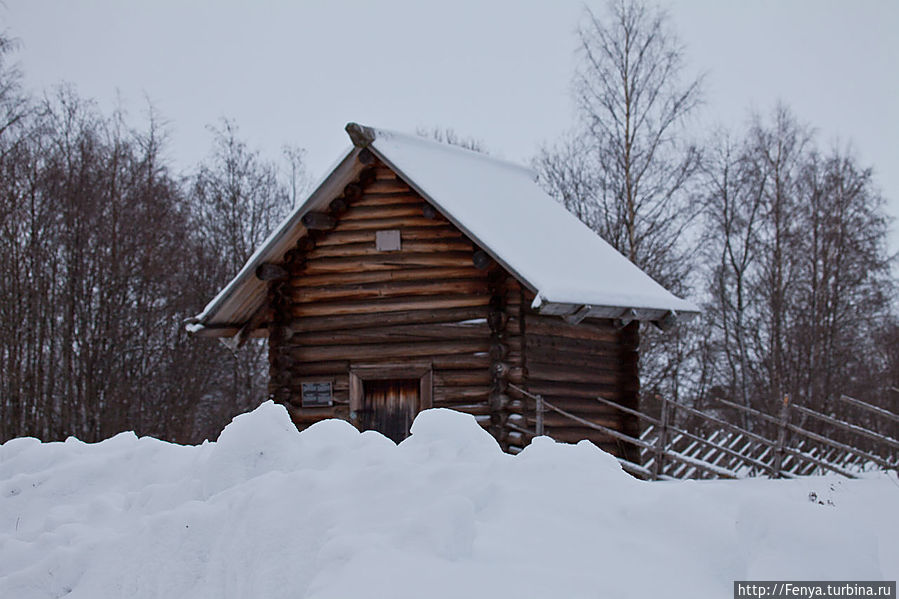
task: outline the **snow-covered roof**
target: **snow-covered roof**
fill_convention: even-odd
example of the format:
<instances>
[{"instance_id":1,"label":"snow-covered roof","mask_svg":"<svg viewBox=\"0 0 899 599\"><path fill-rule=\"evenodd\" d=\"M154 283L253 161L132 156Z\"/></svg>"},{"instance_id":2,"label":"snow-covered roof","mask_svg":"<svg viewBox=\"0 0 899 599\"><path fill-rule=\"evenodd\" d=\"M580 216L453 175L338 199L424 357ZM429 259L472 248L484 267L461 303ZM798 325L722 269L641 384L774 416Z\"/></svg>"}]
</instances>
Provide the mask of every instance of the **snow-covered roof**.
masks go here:
<instances>
[{"instance_id":1,"label":"snow-covered roof","mask_svg":"<svg viewBox=\"0 0 899 599\"><path fill-rule=\"evenodd\" d=\"M301 222L303 214L325 207L363 168L355 156L366 147L522 283L537 294L535 305L542 313L655 320L669 313L697 313L696 305L671 294L570 213L540 187L534 170L479 153L415 136L352 124L346 126L356 147L346 153L305 202L294 210L262 245L235 278L195 318L194 331L206 326L235 327L246 322L265 299L265 284L254 277L255 268L263 262L279 260L306 232Z\"/></svg>"}]
</instances>

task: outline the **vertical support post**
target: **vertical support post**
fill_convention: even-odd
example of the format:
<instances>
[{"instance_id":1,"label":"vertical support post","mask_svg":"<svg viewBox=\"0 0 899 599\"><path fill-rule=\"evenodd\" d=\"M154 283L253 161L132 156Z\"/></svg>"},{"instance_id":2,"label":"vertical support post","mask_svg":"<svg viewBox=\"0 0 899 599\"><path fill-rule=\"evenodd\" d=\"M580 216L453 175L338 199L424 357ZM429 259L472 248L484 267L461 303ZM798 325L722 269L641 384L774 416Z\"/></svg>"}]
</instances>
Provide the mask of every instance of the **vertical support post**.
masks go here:
<instances>
[{"instance_id":1,"label":"vertical support post","mask_svg":"<svg viewBox=\"0 0 899 599\"><path fill-rule=\"evenodd\" d=\"M780 410L778 435L774 458L773 476L779 478L783 476L783 465L784 451L786 444L787 430L787 426L789 419L789 395L785 395Z\"/></svg>"},{"instance_id":2,"label":"vertical support post","mask_svg":"<svg viewBox=\"0 0 899 599\"><path fill-rule=\"evenodd\" d=\"M544 408L542 395L535 395L536 425L536 432L537 436L544 436Z\"/></svg>"},{"instance_id":3,"label":"vertical support post","mask_svg":"<svg viewBox=\"0 0 899 599\"><path fill-rule=\"evenodd\" d=\"M653 469L653 478L657 481L662 473L664 456L667 449L669 418L669 402L656 394L655 398L661 402L660 429L656 441Z\"/></svg>"},{"instance_id":4,"label":"vertical support post","mask_svg":"<svg viewBox=\"0 0 899 599\"><path fill-rule=\"evenodd\" d=\"M487 323L491 333L490 340L490 348L491 366L490 370L491 390L488 398L491 421L490 432L499 443L504 452L509 450L508 434L509 430L507 426L510 399L506 393L509 382L510 370L506 360L509 351L506 342L506 328L508 317L506 311L505 282L505 273L500 270L493 270L488 276L488 289L491 293L487 317Z\"/></svg>"}]
</instances>

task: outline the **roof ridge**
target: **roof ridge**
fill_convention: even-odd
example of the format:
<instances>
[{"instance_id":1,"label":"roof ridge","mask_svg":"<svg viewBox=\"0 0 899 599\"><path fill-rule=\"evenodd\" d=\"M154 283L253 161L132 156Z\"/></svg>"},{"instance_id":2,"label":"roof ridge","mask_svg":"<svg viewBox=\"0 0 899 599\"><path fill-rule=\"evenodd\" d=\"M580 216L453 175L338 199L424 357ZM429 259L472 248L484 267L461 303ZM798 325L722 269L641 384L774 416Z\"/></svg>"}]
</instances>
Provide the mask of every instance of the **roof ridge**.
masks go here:
<instances>
[{"instance_id":1,"label":"roof ridge","mask_svg":"<svg viewBox=\"0 0 899 599\"><path fill-rule=\"evenodd\" d=\"M356 147L363 148L381 139L399 138L411 142L438 148L443 151L452 152L474 159L490 162L504 167L523 171L529 175L534 181L538 181L538 173L532 168L522 164L456 145L434 140L418 135L377 127L364 125L354 122L348 122L345 128L351 140Z\"/></svg>"}]
</instances>

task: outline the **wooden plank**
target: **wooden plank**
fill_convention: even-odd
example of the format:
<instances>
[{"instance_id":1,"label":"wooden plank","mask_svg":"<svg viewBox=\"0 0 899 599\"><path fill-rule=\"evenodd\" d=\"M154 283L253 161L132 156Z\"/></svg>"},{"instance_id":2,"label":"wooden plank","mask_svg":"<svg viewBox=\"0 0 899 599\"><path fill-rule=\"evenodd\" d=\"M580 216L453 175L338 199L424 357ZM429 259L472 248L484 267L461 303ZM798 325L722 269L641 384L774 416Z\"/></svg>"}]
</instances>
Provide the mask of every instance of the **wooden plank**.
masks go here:
<instances>
[{"instance_id":1,"label":"wooden plank","mask_svg":"<svg viewBox=\"0 0 899 599\"><path fill-rule=\"evenodd\" d=\"M480 339L486 343L489 337L489 331L485 324L475 325L462 325L454 323L427 323L425 324L396 324L388 326L337 330L318 331L294 334L286 345L320 345L366 343L384 343L396 341L435 341L443 339Z\"/></svg>"},{"instance_id":2,"label":"wooden plank","mask_svg":"<svg viewBox=\"0 0 899 599\"><path fill-rule=\"evenodd\" d=\"M770 449L774 449L774 442L764 437L748 431L705 413L677 403L678 409L715 423L719 426L736 432L766 446ZM835 465L825 462L796 449L791 447L785 447L784 452L788 455L813 463L827 469L854 479L855 475L844 470ZM718 401L740 409L756 411L725 400L718 399ZM759 413L766 418L777 424L778 420L765 414ZM664 401L672 401L665 398L660 398ZM791 430L794 425L787 425Z\"/></svg>"},{"instance_id":3,"label":"wooden plank","mask_svg":"<svg viewBox=\"0 0 899 599\"><path fill-rule=\"evenodd\" d=\"M361 360L380 360L402 358L425 357L461 353L472 353L486 350L486 341L474 340L452 340L439 342L418 342L396 343L383 345L373 344L294 347L285 350L293 359L306 362L318 360L340 360L344 359Z\"/></svg>"},{"instance_id":4,"label":"wooden plank","mask_svg":"<svg viewBox=\"0 0 899 599\"><path fill-rule=\"evenodd\" d=\"M899 442L886 436L856 425L844 422L832 417L798 405L793 405L792 408L811 417L828 423L844 430L894 448L899 450Z\"/></svg>"},{"instance_id":5,"label":"wooden plank","mask_svg":"<svg viewBox=\"0 0 899 599\"><path fill-rule=\"evenodd\" d=\"M353 203L340 217L341 222L344 223L351 221L387 218L410 217L416 217L423 216L422 207L424 203L404 203L369 206L363 206Z\"/></svg>"},{"instance_id":6,"label":"wooden plank","mask_svg":"<svg viewBox=\"0 0 899 599\"><path fill-rule=\"evenodd\" d=\"M608 352L598 353L572 352L552 349L530 345L528 349L528 359L545 364L554 364L585 369L590 369L604 366L623 375L629 373L632 366L636 366L640 360L638 352L615 351L610 348Z\"/></svg>"},{"instance_id":7,"label":"wooden plank","mask_svg":"<svg viewBox=\"0 0 899 599\"><path fill-rule=\"evenodd\" d=\"M669 431L687 438L708 448L712 448L747 464L773 473L773 468L768 464L756 460L751 457L733 450L729 448L698 436L669 424L667 427ZM657 427L661 425L660 421L641 412L622 405L602 397L595 398L600 402L615 409L638 418L642 421L647 422ZM664 403L663 408L664 411L664 405L668 405L669 401Z\"/></svg>"},{"instance_id":8,"label":"wooden plank","mask_svg":"<svg viewBox=\"0 0 899 599\"><path fill-rule=\"evenodd\" d=\"M601 356L617 355L630 349L624 347L614 339L600 340L582 340L551 336L533 334L525 322L526 337L529 350L537 353L564 352L574 354L587 354Z\"/></svg>"},{"instance_id":9,"label":"wooden plank","mask_svg":"<svg viewBox=\"0 0 899 599\"><path fill-rule=\"evenodd\" d=\"M791 423L787 423L786 428L792 432L799 434L818 442L858 456L862 458L875 463L887 469L895 468L895 465L880 457L859 449L830 439L822 435L809 431Z\"/></svg>"},{"instance_id":10,"label":"wooden plank","mask_svg":"<svg viewBox=\"0 0 899 599\"><path fill-rule=\"evenodd\" d=\"M875 406L854 398L845 395L841 395L840 400L849 404L876 414L881 417L894 422L899 423L899 415L882 408ZM891 389L895 391L895 387Z\"/></svg>"},{"instance_id":11,"label":"wooden plank","mask_svg":"<svg viewBox=\"0 0 899 599\"><path fill-rule=\"evenodd\" d=\"M309 261L296 271L296 276L300 276L346 272L352 273L372 271L395 270L407 268L434 267L471 267L470 252L420 253L390 252L382 252L372 256L320 258L313 261Z\"/></svg>"},{"instance_id":12,"label":"wooden plank","mask_svg":"<svg viewBox=\"0 0 899 599\"><path fill-rule=\"evenodd\" d=\"M485 305L423 310L417 309L379 314L366 314L331 316L293 319L288 326L294 333L313 331L354 329L404 324L440 323L441 322L454 323L485 319L487 314L487 305Z\"/></svg>"},{"instance_id":13,"label":"wooden plank","mask_svg":"<svg viewBox=\"0 0 899 599\"><path fill-rule=\"evenodd\" d=\"M398 270L374 271L354 273L350 272L318 275L308 275L292 279L289 286L296 289L310 287L321 287L337 285L348 285L370 283L384 283L394 281L410 281L430 279L435 280L473 278L480 274L472 267L459 268L445 267L437 268L413 268Z\"/></svg>"},{"instance_id":14,"label":"wooden plank","mask_svg":"<svg viewBox=\"0 0 899 599\"><path fill-rule=\"evenodd\" d=\"M381 298L445 295L450 294L487 295L486 281L482 279L449 279L434 281L401 281L325 287L309 287L292 289L288 296L293 304L303 304L313 302L323 302L339 300L359 300Z\"/></svg>"},{"instance_id":15,"label":"wooden plank","mask_svg":"<svg viewBox=\"0 0 899 599\"><path fill-rule=\"evenodd\" d=\"M401 234L403 241L411 241L432 240L448 241L465 239L464 234L450 226L424 228L419 227L402 229ZM332 231L320 237L316 243L316 247L324 247L354 243L375 243L376 231L372 230L352 230L348 231Z\"/></svg>"},{"instance_id":16,"label":"wooden plank","mask_svg":"<svg viewBox=\"0 0 899 599\"><path fill-rule=\"evenodd\" d=\"M429 219L423 216L417 217L375 218L363 220L354 220L346 221L342 219L338 223L335 228L336 231L347 231L393 229L411 227L445 227L448 222L444 219Z\"/></svg>"},{"instance_id":17,"label":"wooden plank","mask_svg":"<svg viewBox=\"0 0 899 599\"><path fill-rule=\"evenodd\" d=\"M434 373L434 379L435 385L443 387L467 387L474 386L489 387L492 381L490 372L486 369L482 371L478 370L464 370L438 371Z\"/></svg>"},{"instance_id":18,"label":"wooden plank","mask_svg":"<svg viewBox=\"0 0 899 599\"><path fill-rule=\"evenodd\" d=\"M376 179L364 186L364 193L367 194L381 193L385 194L411 191L411 188L405 182L397 178L392 179Z\"/></svg>"},{"instance_id":19,"label":"wooden plank","mask_svg":"<svg viewBox=\"0 0 899 599\"><path fill-rule=\"evenodd\" d=\"M340 417L341 410L336 406L328 407L302 408L289 403L284 405L294 423L298 424L302 424L307 426L326 419Z\"/></svg>"},{"instance_id":20,"label":"wooden plank","mask_svg":"<svg viewBox=\"0 0 899 599\"><path fill-rule=\"evenodd\" d=\"M292 306L289 312L294 318L317 316L328 316L358 314L366 314L415 310L426 310L475 306L487 306L488 295L443 295L412 297L381 298L376 300L336 302L304 304L296 304Z\"/></svg>"},{"instance_id":21,"label":"wooden plank","mask_svg":"<svg viewBox=\"0 0 899 599\"><path fill-rule=\"evenodd\" d=\"M631 384L625 386L604 384L580 384L564 382L536 380L528 376L528 387L531 392L542 395L546 398L561 398L584 399L592 400L598 395L627 403L626 399L636 393L637 389L635 385Z\"/></svg>"},{"instance_id":22,"label":"wooden plank","mask_svg":"<svg viewBox=\"0 0 899 599\"><path fill-rule=\"evenodd\" d=\"M528 332L533 334L584 340L618 341L621 333L608 321L602 321L596 322L584 321L577 325L568 324L560 317L537 316L529 313L525 316Z\"/></svg>"},{"instance_id":23,"label":"wooden plank","mask_svg":"<svg viewBox=\"0 0 899 599\"><path fill-rule=\"evenodd\" d=\"M333 245L325 246L317 245L315 249L307 253L306 257L307 261L311 261L324 258L347 256L366 256L383 255L385 251L377 249L370 241L360 243L348 243L340 245ZM471 252L473 247L472 243L462 238L450 240L410 240L402 239L400 252L423 253L448 252Z\"/></svg>"},{"instance_id":24,"label":"wooden plank","mask_svg":"<svg viewBox=\"0 0 899 599\"><path fill-rule=\"evenodd\" d=\"M537 380L566 382L586 384L591 383L597 383L611 385L619 384L620 375L617 371L599 368L587 369L535 362L530 356L527 366L530 379Z\"/></svg>"},{"instance_id":25,"label":"wooden plank","mask_svg":"<svg viewBox=\"0 0 899 599\"><path fill-rule=\"evenodd\" d=\"M363 193L360 197L352 199L352 206L357 207L383 206L388 205L405 204L422 206L426 203L416 192L409 191L407 192L398 192L386 194L379 194Z\"/></svg>"},{"instance_id":26,"label":"wooden plank","mask_svg":"<svg viewBox=\"0 0 899 599\"><path fill-rule=\"evenodd\" d=\"M288 370L294 376L311 376L318 375L345 376L348 371L350 363L349 360L322 361L320 360L312 362L295 362Z\"/></svg>"},{"instance_id":27,"label":"wooden plank","mask_svg":"<svg viewBox=\"0 0 899 599\"><path fill-rule=\"evenodd\" d=\"M334 228L337 219L329 214L321 212L307 212L302 218L303 225L310 231L319 230L328 230Z\"/></svg>"},{"instance_id":28,"label":"wooden plank","mask_svg":"<svg viewBox=\"0 0 899 599\"><path fill-rule=\"evenodd\" d=\"M490 392L490 386L471 386L469 387L435 387L434 392L434 407L450 407L456 403L470 403L474 401L487 403Z\"/></svg>"}]
</instances>

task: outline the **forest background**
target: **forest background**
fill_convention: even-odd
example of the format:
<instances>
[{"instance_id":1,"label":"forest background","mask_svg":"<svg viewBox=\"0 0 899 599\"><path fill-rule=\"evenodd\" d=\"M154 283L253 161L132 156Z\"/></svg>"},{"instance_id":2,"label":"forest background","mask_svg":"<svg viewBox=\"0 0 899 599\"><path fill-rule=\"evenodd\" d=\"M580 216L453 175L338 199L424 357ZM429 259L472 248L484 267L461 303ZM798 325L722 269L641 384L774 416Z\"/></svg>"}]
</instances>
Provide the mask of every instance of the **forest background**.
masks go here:
<instances>
[{"instance_id":1,"label":"forest background","mask_svg":"<svg viewBox=\"0 0 899 599\"><path fill-rule=\"evenodd\" d=\"M774 413L783 398L839 417L844 407L837 399L844 393L894 410L899 396L899 320L884 201L870 168L860 163L850 145L822 145L813 129L783 103L751 116L740 129L707 131L700 137L685 125L702 111L704 80L687 75L682 47L666 13L651 3L614 1L599 14L585 11L576 35L579 48L572 91L577 109L571 128L532 159L544 187L566 207L662 284L702 305L704 314L663 333L644 327L641 373L644 396L664 395L687 405L708 409L718 397ZM140 127L123 110L106 113L65 84L39 95L26 93L15 61L16 39L5 33L0 44L0 441L27 434L51 441L73 435L92 442L126 429L184 443L214 438L232 416L257 406L265 398L265 347L259 342L235 352L212 340L190 339L183 327L240 267L309 186L302 148L289 146L272 158L247 145L233 119L213 120L209 157L188 171L177 172L167 157L166 119L148 104ZM419 133L488 153L483 143L444 127ZM721 409L720 416L739 422L742 416Z\"/></svg>"}]
</instances>

